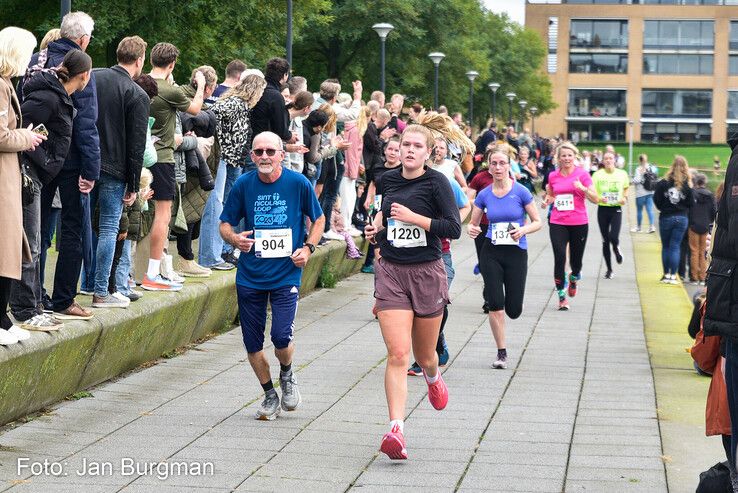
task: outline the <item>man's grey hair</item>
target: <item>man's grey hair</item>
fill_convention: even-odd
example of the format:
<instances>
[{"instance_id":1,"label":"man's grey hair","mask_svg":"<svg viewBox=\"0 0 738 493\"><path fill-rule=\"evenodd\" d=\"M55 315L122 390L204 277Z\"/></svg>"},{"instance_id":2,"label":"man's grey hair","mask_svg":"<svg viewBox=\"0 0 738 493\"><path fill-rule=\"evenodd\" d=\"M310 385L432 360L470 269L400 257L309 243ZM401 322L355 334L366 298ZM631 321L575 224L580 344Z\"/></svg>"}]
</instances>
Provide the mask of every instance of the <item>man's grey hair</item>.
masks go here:
<instances>
[{"instance_id":1,"label":"man's grey hair","mask_svg":"<svg viewBox=\"0 0 738 493\"><path fill-rule=\"evenodd\" d=\"M295 96L299 92L307 91L307 78L300 76L293 76L288 80L287 85L291 96Z\"/></svg>"},{"instance_id":2,"label":"man's grey hair","mask_svg":"<svg viewBox=\"0 0 738 493\"><path fill-rule=\"evenodd\" d=\"M86 35L91 36L94 26L94 20L87 14L80 11L79 11L66 14L61 22L60 32L61 37L72 40L76 40Z\"/></svg>"}]
</instances>

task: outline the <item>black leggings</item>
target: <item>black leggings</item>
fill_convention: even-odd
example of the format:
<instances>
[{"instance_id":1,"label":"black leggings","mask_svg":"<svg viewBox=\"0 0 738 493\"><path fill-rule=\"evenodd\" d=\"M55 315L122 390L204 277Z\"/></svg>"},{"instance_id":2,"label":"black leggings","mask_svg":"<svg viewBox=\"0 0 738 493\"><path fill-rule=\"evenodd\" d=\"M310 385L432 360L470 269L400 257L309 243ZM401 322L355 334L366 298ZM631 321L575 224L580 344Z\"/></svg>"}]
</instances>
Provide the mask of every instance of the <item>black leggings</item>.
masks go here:
<instances>
[{"instance_id":1,"label":"black leggings","mask_svg":"<svg viewBox=\"0 0 738 493\"><path fill-rule=\"evenodd\" d=\"M582 261L587 239L588 231L588 224L570 226L554 224L550 224L549 230L554 256L554 279L557 290L563 290L565 285L565 271L567 251L567 244L569 247L569 252L570 258L569 260L572 276L579 277L582 267Z\"/></svg>"},{"instance_id":2,"label":"black leggings","mask_svg":"<svg viewBox=\"0 0 738 493\"><path fill-rule=\"evenodd\" d=\"M186 260L190 261L194 260L194 254L192 248L192 243L193 239L197 239L199 236L200 220L196 222L187 224L187 232L178 234L176 235L177 241L177 248L179 256Z\"/></svg>"},{"instance_id":3,"label":"black leggings","mask_svg":"<svg viewBox=\"0 0 738 493\"><path fill-rule=\"evenodd\" d=\"M606 265L608 271L612 271L611 256L611 249L610 245L612 245L613 250L617 248L619 244L619 237L622 220L622 212L620 206L610 207L612 206L598 206L597 218L602 240L603 255Z\"/></svg>"},{"instance_id":4,"label":"black leggings","mask_svg":"<svg viewBox=\"0 0 738 493\"><path fill-rule=\"evenodd\" d=\"M483 245L490 241L486 236L489 225L487 224L480 224L481 232L474 240L478 262L481 270L481 262ZM484 283L483 285L483 294L484 292Z\"/></svg>"},{"instance_id":5,"label":"black leggings","mask_svg":"<svg viewBox=\"0 0 738 493\"><path fill-rule=\"evenodd\" d=\"M527 251L514 245L492 245L489 239L485 239L482 249L480 264L480 268L484 281L484 297L491 311L498 311L504 309L508 316L513 319L518 318L522 312L527 272Z\"/></svg>"},{"instance_id":6,"label":"black leggings","mask_svg":"<svg viewBox=\"0 0 738 493\"><path fill-rule=\"evenodd\" d=\"M7 313L10 297L12 280L9 278L0 276L0 329L10 329L13 325Z\"/></svg>"}]
</instances>

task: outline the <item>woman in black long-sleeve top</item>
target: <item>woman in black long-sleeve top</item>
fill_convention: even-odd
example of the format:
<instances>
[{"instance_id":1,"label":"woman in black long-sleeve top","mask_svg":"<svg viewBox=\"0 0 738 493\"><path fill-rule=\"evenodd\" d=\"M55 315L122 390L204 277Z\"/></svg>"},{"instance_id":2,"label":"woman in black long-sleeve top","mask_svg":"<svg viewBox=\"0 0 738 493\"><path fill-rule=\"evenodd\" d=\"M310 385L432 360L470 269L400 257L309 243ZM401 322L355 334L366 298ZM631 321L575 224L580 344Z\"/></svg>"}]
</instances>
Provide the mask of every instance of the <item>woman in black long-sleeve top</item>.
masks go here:
<instances>
[{"instance_id":1,"label":"woman in black long-sleeve top","mask_svg":"<svg viewBox=\"0 0 738 493\"><path fill-rule=\"evenodd\" d=\"M680 245L688 227L688 213L692 200L692 181L687 161L683 156L677 155L666 177L658 182L654 194L654 203L660 212L659 223L659 229L662 246L662 262L664 275L661 280L662 283L673 284L679 283L676 276L679 266Z\"/></svg>"},{"instance_id":2,"label":"woman in black long-sleeve top","mask_svg":"<svg viewBox=\"0 0 738 493\"><path fill-rule=\"evenodd\" d=\"M427 166L435 141L431 131L420 125L412 125L405 128L400 145L402 166L385 173L377 183L377 197L381 197L381 208L374 221L365 228L366 238L379 244L381 259L375 263L375 307L388 354L385 376L385 387L390 419L390 430L382 439L381 450L392 459L407 459L403 432L407 387L407 370L411 345L418 365L422 368L428 387L429 400L436 410L444 409L448 400L448 391L439 371L436 345L444 308L449 300L446 273L441 254L441 238L459 239L461 231L459 213L450 184L445 176Z\"/></svg>"}]
</instances>

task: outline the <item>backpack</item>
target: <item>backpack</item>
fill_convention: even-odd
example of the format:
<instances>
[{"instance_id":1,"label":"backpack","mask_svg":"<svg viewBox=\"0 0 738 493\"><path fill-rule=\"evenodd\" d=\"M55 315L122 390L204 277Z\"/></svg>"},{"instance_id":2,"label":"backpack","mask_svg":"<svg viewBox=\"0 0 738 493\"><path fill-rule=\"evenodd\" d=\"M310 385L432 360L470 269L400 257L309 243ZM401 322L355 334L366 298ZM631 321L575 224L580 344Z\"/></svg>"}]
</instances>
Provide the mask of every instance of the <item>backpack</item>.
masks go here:
<instances>
[{"instance_id":1,"label":"backpack","mask_svg":"<svg viewBox=\"0 0 738 493\"><path fill-rule=\"evenodd\" d=\"M656 185L659 180L657 173L653 171L653 167L649 167L643 175L643 179L642 184L645 190L650 191L655 191Z\"/></svg>"},{"instance_id":2,"label":"backpack","mask_svg":"<svg viewBox=\"0 0 738 493\"><path fill-rule=\"evenodd\" d=\"M727 461L716 464L699 475L699 483L696 489L696 493L729 493L733 491L730 478L730 472Z\"/></svg>"}]
</instances>

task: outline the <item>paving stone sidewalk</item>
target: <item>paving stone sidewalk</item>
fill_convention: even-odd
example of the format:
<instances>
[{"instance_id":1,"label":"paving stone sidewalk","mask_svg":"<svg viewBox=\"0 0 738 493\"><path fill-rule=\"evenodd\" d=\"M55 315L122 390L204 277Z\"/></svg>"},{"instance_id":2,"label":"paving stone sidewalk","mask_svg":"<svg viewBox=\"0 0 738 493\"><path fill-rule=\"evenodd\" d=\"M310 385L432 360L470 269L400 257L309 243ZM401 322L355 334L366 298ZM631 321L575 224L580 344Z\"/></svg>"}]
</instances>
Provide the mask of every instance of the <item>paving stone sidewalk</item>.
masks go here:
<instances>
[{"instance_id":1,"label":"paving stone sidewalk","mask_svg":"<svg viewBox=\"0 0 738 493\"><path fill-rule=\"evenodd\" d=\"M385 350L377 324L372 315L372 277L360 274L302 300L298 311L295 366L304 404L270 423L253 420L262 393L249 367L238 328L183 354L91 390L94 397L61 403L51 412L0 435L0 492L103 492L360 491L365 492L532 491L659 492L667 490L651 369L646 348L627 223L621 235L625 260L613 280L604 280L599 230L591 223L580 292L571 302L571 312L558 312L552 285L553 260L546 229L530 237L528 284L524 314L508 324L509 369L490 369L496 352L486 317L481 310L481 279L471 273L476 260L472 243L467 237L454 244L456 271L446 335L453 358L443 374L451 392L448 408L438 413L428 404L423 379L410 377L406 429L410 461L392 462L378 452L379 440L388 427L383 384ZM60 464L33 475L30 468L17 468L37 462L36 473L46 460ZM156 470L144 470L147 462L169 461L166 468ZM197 475L196 466L212 464L214 474ZM104 463L100 476L88 473L98 463ZM139 467L123 468L123 457ZM189 466L175 470L173 463Z\"/></svg>"}]
</instances>

